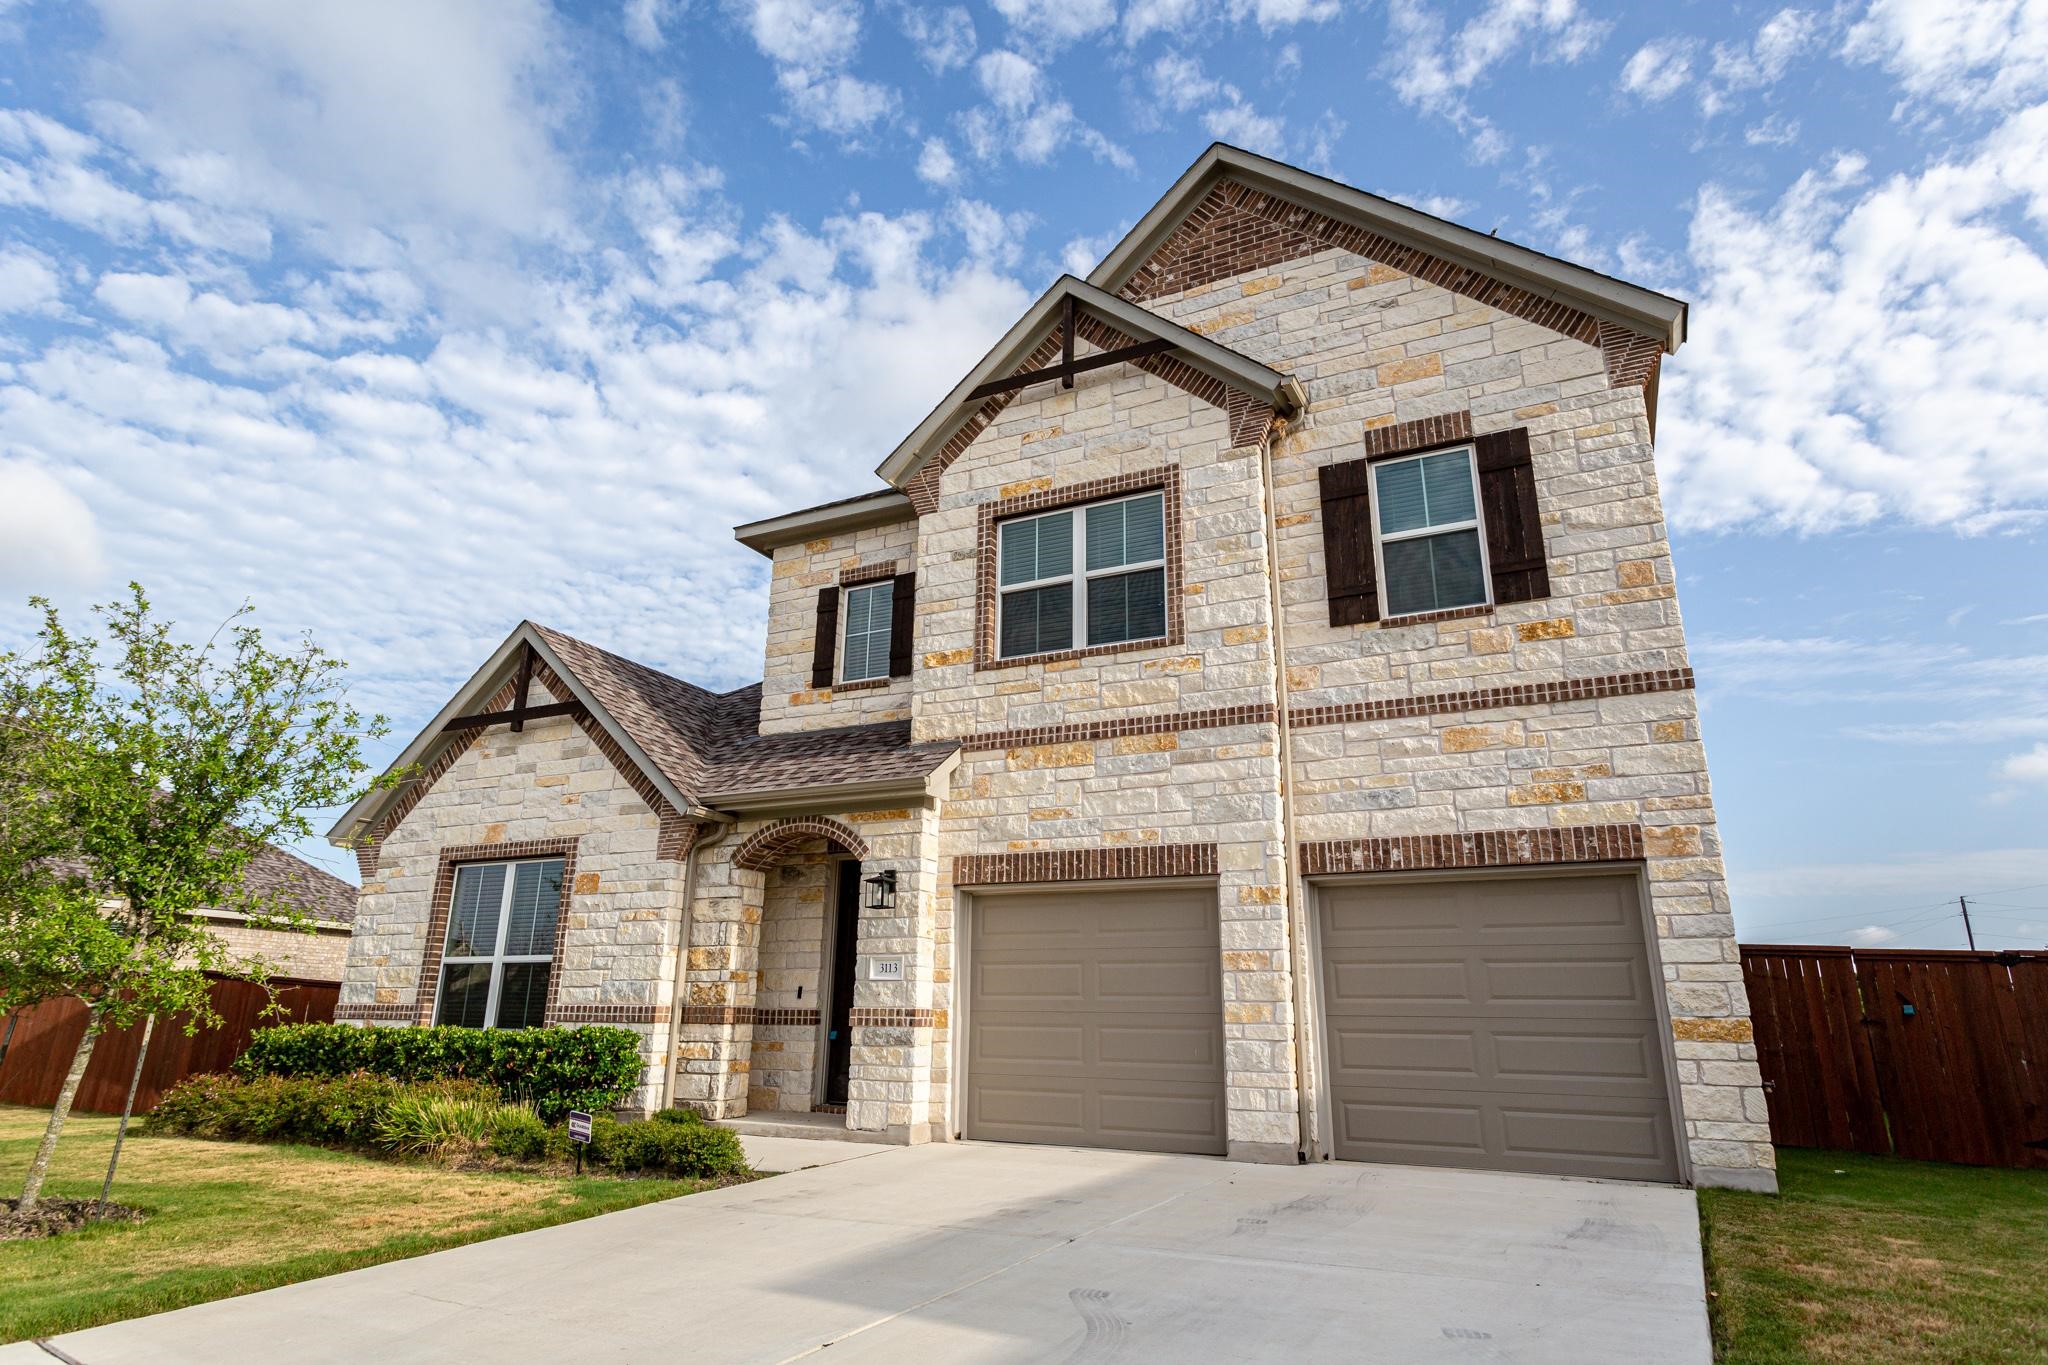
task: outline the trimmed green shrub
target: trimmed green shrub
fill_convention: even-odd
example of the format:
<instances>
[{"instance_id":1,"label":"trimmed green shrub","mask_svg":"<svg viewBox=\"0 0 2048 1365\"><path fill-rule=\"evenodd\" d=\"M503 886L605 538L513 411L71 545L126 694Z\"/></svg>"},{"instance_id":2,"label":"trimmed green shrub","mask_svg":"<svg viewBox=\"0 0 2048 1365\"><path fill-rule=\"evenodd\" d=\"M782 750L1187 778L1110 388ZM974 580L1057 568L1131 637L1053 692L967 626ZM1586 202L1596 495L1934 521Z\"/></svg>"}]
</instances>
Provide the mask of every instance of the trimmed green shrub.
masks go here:
<instances>
[{"instance_id":1,"label":"trimmed green shrub","mask_svg":"<svg viewBox=\"0 0 2048 1365\"><path fill-rule=\"evenodd\" d=\"M703 1117L694 1110L671 1108L655 1111L651 1116L651 1121L686 1126L707 1126Z\"/></svg>"},{"instance_id":2,"label":"trimmed green shrub","mask_svg":"<svg viewBox=\"0 0 2048 1365\"><path fill-rule=\"evenodd\" d=\"M523 1131L528 1123L544 1135L545 1130L535 1113L522 1106L504 1104L495 1098L424 1093L417 1089L393 1099L377 1122L376 1135L379 1144L392 1150L441 1158L487 1150L500 1152L499 1134Z\"/></svg>"},{"instance_id":3,"label":"trimmed green shrub","mask_svg":"<svg viewBox=\"0 0 2048 1365\"><path fill-rule=\"evenodd\" d=\"M597 1166L622 1172L654 1174L693 1178L709 1178L744 1173L749 1170L739 1136L731 1130L704 1123L693 1114L686 1119L663 1117L681 1111L662 1111L651 1121L621 1123L607 1116L595 1116L588 1158Z\"/></svg>"},{"instance_id":4,"label":"trimmed green shrub","mask_svg":"<svg viewBox=\"0 0 2048 1365\"><path fill-rule=\"evenodd\" d=\"M489 1142L489 1151L507 1160L521 1162L540 1162L550 1157L550 1132L546 1124L531 1109L515 1106L503 1106Z\"/></svg>"},{"instance_id":5,"label":"trimmed green shrub","mask_svg":"<svg viewBox=\"0 0 2048 1365\"><path fill-rule=\"evenodd\" d=\"M456 1079L411 1086L366 1072L339 1077L308 1077L201 1075L190 1078L165 1094L144 1121L147 1132L232 1140L251 1139L346 1147L369 1146L377 1140L378 1127L393 1104L409 1097L496 1105L496 1091L479 1082Z\"/></svg>"},{"instance_id":6,"label":"trimmed green shrub","mask_svg":"<svg viewBox=\"0 0 2048 1365\"><path fill-rule=\"evenodd\" d=\"M260 1028L232 1067L238 1076L337 1076L364 1071L405 1083L460 1077L490 1083L504 1100L532 1105L545 1121L557 1121L573 1108L600 1112L618 1105L641 1080L640 1038L630 1030L598 1026L487 1030L447 1026L424 1028L380 1028L310 1023Z\"/></svg>"}]
</instances>

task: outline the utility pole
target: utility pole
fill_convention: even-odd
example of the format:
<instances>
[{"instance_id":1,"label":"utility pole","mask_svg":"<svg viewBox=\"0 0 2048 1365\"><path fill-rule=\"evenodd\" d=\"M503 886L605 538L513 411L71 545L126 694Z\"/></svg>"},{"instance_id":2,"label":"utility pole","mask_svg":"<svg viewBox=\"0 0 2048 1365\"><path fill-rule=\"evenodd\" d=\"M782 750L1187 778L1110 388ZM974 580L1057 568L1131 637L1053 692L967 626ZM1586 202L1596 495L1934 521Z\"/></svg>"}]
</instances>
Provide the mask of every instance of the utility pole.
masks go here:
<instances>
[{"instance_id":1,"label":"utility pole","mask_svg":"<svg viewBox=\"0 0 2048 1365\"><path fill-rule=\"evenodd\" d=\"M1958 900L1970 950L1975 951L1974 935L1970 921L1966 897L1959 896Z\"/></svg>"}]
</instances>

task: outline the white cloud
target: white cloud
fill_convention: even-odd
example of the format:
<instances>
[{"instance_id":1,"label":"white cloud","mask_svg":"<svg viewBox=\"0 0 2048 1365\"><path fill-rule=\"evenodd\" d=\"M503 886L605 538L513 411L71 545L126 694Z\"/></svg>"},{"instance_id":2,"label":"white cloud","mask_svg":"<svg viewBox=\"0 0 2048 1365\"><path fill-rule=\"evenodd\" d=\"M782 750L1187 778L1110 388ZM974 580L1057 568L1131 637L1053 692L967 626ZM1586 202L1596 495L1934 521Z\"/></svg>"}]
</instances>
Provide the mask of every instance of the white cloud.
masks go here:
<instances>
[{"instance_id":1,"label":"white cloud","mask_svg":"<svg viewBox=\"0 0 2048 1365\"><path fill-rule=\"evenodd\" d=\"M2012 109L2048 90L2048 0L1873 0L1866 15L1849 30L1843 50L1850 59L1882 64L1913 97L1970 108Z\"/></svg>"},{"instance_id":2,"label":"white cloud","mask_svg":"<svg viewBox=\"0 0 2048 1365\"><path fill-rule=\"evenodd\" d=\"M1621 77L1621 88L1651 102L1661 101L1678 92L1691 77L1690 41L1665 39L1645 44L1630 57L1624 66Z\"/></svg>"},{"instance_id":3,"label":"white cloud","mask_svg":"<svg viewBox=\"0 0 2048 1365\"><path fill-rule=\"evenodd\" d=\"M1038 63L1010 48L984 54L975 64L977 80L991 103L965 111L958 120L959 134L970 152L982 162L993 162L1010 155L1029 165L1042 165L1069 143L1077 142L1098 159L1127 170L1134 164L1127 151L1079 119L1069 102L1053 93Z\"/></svg>"},{"instance_id":4,"label":"white cloud","mask_svg":"<svg viewBox=\"0 0 2048 1365\"><path fill-rule=\"evenodd\" d=\"M990 0L991 5L1019 32L1050 47L1059 47L1110 27L1116 22L1116 0Z\"/></svg>"},{"instance_id":5,"label":"white cloud","mask_svg":"<svg viewBox=\"0 0 2048 1365\"><path fill-rule=\"evenodd\" d=\"M1777 114L1773 114L1744 130L1744 142L1751 146L1785 146L1797 141L1801 128L1800 121Z\"/></svg>"},{"instance_id":6,"label":"white cloud","mask_svg":"<svg viewBox=\"0 0 2048 1365\"><path fill-rule=\"evenodd\" d=\"M1221 88L1221 83L1206 75L1199 60L1177 53L1168 53L1157 58L1148 71L1148 79L1155 98L1168 109L1177 113L1184 113L1216 97Z\"/></svg>"},{"instance_id":7,"label":"white cloud","mask_svg":"<svg viewBox=\"0 0 2048 1365\"><path fill-rule=\"evenodd\" d=\"M1260 113L1236 86L1207 76L1198 60L1179 53L1167 53L1154 60L1146 75L1157 104L1173 113L1184 114L1206 105L1201 115L1202 126L1213 138L1281 158L1289 153L1289 141L1284 118Z\"/></svg>"},{"instance_id":8,"label":"white cloud","mask_svg":"<svg viewBox=\"0 0 2048 1365\"><path fill-rule=\"evenodd\" d=\"M1014 115L1029 108L1039 97L1041 90L1041 75L1039 66L1013 50L1000 50L983 56L976 64L976 73L982 88L999 110Z\"/></svg>"},{"instance_id":9,"label":"white cloud","mask_svg":"<svg viewBox=\"0 0 2048 1365\"><path fill-rule=\"evenodd\" d=\"M998 267L1013 267L1021 257L1024 238L1034 220L1033 214L1022 211L1005 213L981 200L961 200L954 203L952 215L973 260Z\"/></svg>"},{"instance_id":10,"label":"white cloud","mask_svg":"<svg viewBox=\"0 0 2048 1365\"><path fill-rule=\"evenodd\" d=\"M1597 48L1611 25L1583 14L1575 0L1488 0L1483 9L1455 32L1447 32L1441 14L1415 0L1392 0L1389 10L1390 46L1381 68L1397 94L1406 104L1447 120L1465 134L1474 156L1485 163L1501 159L1512 142L1491 120L1471 109L1467 96L1498 65L1526 46L1531 62L1577 62Z\"/></svg>"},{"instance_id":11,"label":"white cloud","mask_svg":"<svg viewBox=\"0 0 2048 1365\"><path fill-rule=\"evenodd\" d=\"M1822 29L1819 15L1789 8L1780 10L1763 24L1750 44L1716 44L1712 54L1711 80L1701 91L1701 110L1710 117L1731 106L1737 93L1774 84L1783 78L1794 59L1815 42Z\"/></svg>"},{"instance_id":12,"label":"white cloud","mask_svg":"<svg viewBox=\"0 0 2048 1365\"><path fill-rule=\"evenodd\" d=\"M971 14L961 6L951 6L935 12L907 6L900 14L902 31L917 50L921 61L937 75L964 65L973 58L977 47L977 37Z\"/></svg>"},{"instance_id":13,"label":"white cloud","mask_svg":"<svg viewBox=\"0 0 2048 1365\"><path fill-rule=\"evenodd\" d=\"M1999 775L2007 781L2027 783L2048 784L2048 743L2041 743L2024 752L2012 755L2001 764Z\"/></svg>"},{"instance_id":14,"label":"white cloud","mask_svg":"<svg viewBox=\"0 0 2048 1365\"><path fill-rule=\"evenodd\" d=\"M1879 925L1871 925L1849 931L1846 936L1849 942L1855 946L1869 948L1875 948L1896 941L1899 937L1898 931Z\"/></svg>"},{"instance_id":15,"label":"white cloud","mask_svg":"<svg viewBox=\"0 0 2048 1365\"><path fill-rule=\"evenodd\" d=\"M1661 461L1669 507L1677 524L1694 530L1766 525L1810 531L1889 520L1975 532L2037 523L2048 511L2048 467L2011 433L2048 428L2048 262L2018 222L2048 220L2048 105L2014 114L1976 145L1919 170L1870 185L1862 159L1847 155L1805 175L1773 205L1757 210L1716 185L1700 192L1688 247L1697 277L1690 344L1667 368Z\"/></svg>"},{"instance_id":16,"label":"white cloud","mask_svg":"<svg viewBox=\"0 0 2048 1365\"><path fill-rule=\"evenodd\" d=\"M856 134L887 117L897 106L897 95L890 87L854 76L845 70L857 53L861 36L861 12L854 0L748 0L745 15L750 34L761 52L777 65L777 82L798 121L841 136Z\"/></svg>"},{"instance_id":17,"label":"white cloud","mask_svg":"<svg viewBox=\"0 0 2048 1365\"><path fill-rule=\"evenodd\" d=\"M44 469L19 460L0 460L0 590L14 596L30 593L55 594L68 589L95 586L105 570L100 533L87 504Z\"/></svg>"},{"instance_id":18,"label":"white cloud","mask_svg":"<svg viewBox=\"0 0 2048 1365\"><path fill-rule=\"evenodd\" d=\"M1318 23L1337 17L1342 11L1342 0L1144 0L1126 5L1120 34L1127 45L1134 45L1154 33L1170 33L1185 41L1201 31L1222 24L1254 24L1265 34L1303 23ZM1299 65L1299 52L1294 51L1291 63L1285 47L1273 68L1280 72Z\"/></svg>"},{"instance_id":19,"label":"white cloud","mask_svg":"<svg viewBox=\"0 0 2048 1365\"><path fill-rule=\"evenodd\" d=\"M959 179L958 164L942 138L932 137L925 140L915 167L919 178L928 184L943 187L954 185Z\"/></svg>"},{"instance_id":20,"label":"white cloud","mask_svg":"<svg viewBox=\"0 0 2048 1365\"><path fill-rule=\"evenodd\" d=\"M1437 194L1409 195L1388 191L1381 191L1386 197L1440 218L1455 219L1477 207L1472 201L1454 196Z\"/></svg>"},{"instance_id":21,"label":"white cloud","mask_svg":"<svg viewBox=\"0 0 2048 1365\"><path fill-rule=\"evenodd\" d=\"M649 51L660 50L665 44L664 25L678 17L684 7L684 0L626 0L622 14L622 25L628 40L637 46Z\"/></svg>"},{"instance_id":22,"label":"white cloud","mask_svg":"<svg viewBox=\"0 0 2048 1365\"><path fill-rule=\"evenodd\" d=\"M0 313L31 313L50 310L61 298L62 286L48 258L25 247L13 247L0 252Z\"/></svg>"}]
</instances>

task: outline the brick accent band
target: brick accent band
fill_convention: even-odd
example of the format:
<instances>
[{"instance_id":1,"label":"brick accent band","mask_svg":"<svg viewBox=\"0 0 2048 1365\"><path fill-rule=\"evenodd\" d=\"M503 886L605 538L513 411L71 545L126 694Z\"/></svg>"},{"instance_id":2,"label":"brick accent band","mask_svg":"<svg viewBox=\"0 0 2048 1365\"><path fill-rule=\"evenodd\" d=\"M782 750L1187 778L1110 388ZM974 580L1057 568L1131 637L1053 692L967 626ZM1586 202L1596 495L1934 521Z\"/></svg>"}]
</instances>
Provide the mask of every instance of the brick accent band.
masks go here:
<instances>
[{"instance_id":1,"label":"brick accent band","mask_svg":"<svg viewBox=\"0 0 2048 1365\"><path fill-rule=\"evenodd\" d=\"M416 1009L413 1005L381 1003L343 1003L336 1006L335 1017L336 1022L382 1022L411 1024L416 1022Z\"/></svg>"},{"instance_id":2,"label":"brick accent band","mask_svg":"<svg viewBox=\"0 0 2048 1365\"><path fill-rule=\"evenodd\" d=\"M1183 512L1181 472L1177 465L1084 481L1058 488L1050 488L982 504L978 510L978 526L975 643L975 670L980 671L1047 663L1097 655L1180 645L1185 639L1183 604ZM999 582L997 568L998 523L1010 518L1151 490L1163 493L1166 633L1161 637L1009 658L998 658Z\"/></svg>"},{"instance_id":3,"label":"brick accent band","mask_svg":"<svg viewBox=\"0 0 2048 1365\"><path fill-rule=\"evenodd\" d=\"M1694 672L1689 668L1658 670L1456 692L1295 708L1289 711L1289 725L1297 728L1484 710L1692 689L1694 685Z\"/></svg>"},{"instance_id":4,"label":"brick accent band","mask_svg":"<svg viewBox=\"0 0 2048 1365\"><path fill-rule=\"evenodd\" d=\"M1642 827L1614 824L1309 842L1300 845L1300 869L1305 876L1426 870L1506 867L1589 862L1639 861L1645 856Z\"/></svg>"},{"instance_id":5,"label":"brick accent band","mask_svg":"<svg viewBox=\"0 0 2048 1365\"><path fill-rule=\"evenodd\" d=\"M1452 620L1492 616L1497 609L1495 605L1479 605L1470 607L1448 609L1383 618L1375 624L1381 629L1394 628Z\"/></svg>"},{"instance_id":6,"label":"brick accent band","mask_svg":"<svg viewBox=\"0 0 2048 1365\"><path fill-rule=\"evenodd\" d=\"M1468 409L1384 426L1367 428L1364 433L1364 456L1369 459L1396 456L1471 439L1474 435L1472 415Z\"/></svg>"},{"instance_id":7,"label":"brick accent band","mask_svg":"<svg viewBox=\"0 0 2048 1365\"><path fill-rule=\"evenodd\" d=\"M1189 712L1176 712L977 733L958 740L964 750L971 752L995 751L1051 744L1093 742L1116 738L1276 723L1278 710L1270 702Z\"/></svg>"},{"instance_id":8,"label":"brick accent band","mask_svg":"<svg viewBox=\"0 0 2048 1365\"><path fill-rule=\"evenodd\" d=\"M681 1012L681 1023L685 1025L799 1027L816 1026L820 1021L820 1010L804 1008L774 1008L743 1006L685 1006Z\"/></svg>"},{"instance_id":9,"label":"brick accent band","mask_svg":"<svg viewBox=\"0 0 2048 1365\"><path fill-rule=\"evenodd\" d=\"M670 1013L669 1007L656 1005L596 1004L556 1005L547 1016L549 1024L661 1025L668 1021Z\"/></svg>"},{"instance_id":10,"label":"brick accent band","mask_svg":"<svg viewBox=\"0 0 2048 1365\"><path fill-rule=\"evenodd\" d=\"M879 1027L932 1028L942 1021L942 1012L924 1008L856 1007L850 1010L850 1027Z\"/></svg>"},{"instance_id":11,"label":"brick accent band","mask_svg":"<svg viewBox=\"0 0 2048 1365\"><path fill-rule=\"evenodd\" d=\"M1032 851L956 856L953 863L953 881L956 886L1032 884L1071 881L1115 880L1218 875L1217 844L1203 843Z\"/></svg>"}]
</instances>

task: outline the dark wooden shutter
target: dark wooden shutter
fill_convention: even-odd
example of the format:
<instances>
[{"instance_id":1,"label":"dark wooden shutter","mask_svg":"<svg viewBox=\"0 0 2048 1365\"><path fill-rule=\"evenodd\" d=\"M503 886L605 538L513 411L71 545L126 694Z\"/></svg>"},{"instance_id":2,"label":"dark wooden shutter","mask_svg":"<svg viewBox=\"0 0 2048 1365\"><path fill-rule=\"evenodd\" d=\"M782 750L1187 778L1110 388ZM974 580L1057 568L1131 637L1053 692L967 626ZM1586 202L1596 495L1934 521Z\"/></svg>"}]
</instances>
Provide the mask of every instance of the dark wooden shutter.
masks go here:
<instances>
[{"instance_id":1,"label":"dark wooden shutter","mask_svg":"<svg viewBox=\"0 0 2048 1365\"><path fill-rule=\"evenodd\" d=\"M816 609L816 624L811 683L814 688L829 688L833 685L841 590L837 586L819 590Z\"/></svg>"},{"instance_id":2,"label":"dark wooden shutter","mask_svg":"<svg viewBox=\"0 0 2048 1365\"><path fill-rule=\"evenodd\" d=\"M1362 459L1324 466L1319 471L1329 619L1332 626L1368 623L1380 619L1373 545L1371 490L1368 461Z\"/></svg>"},{"instance_id":3,"label":"dark wooden shutter","mask_svg":"<svg viewBox=\"0 0 2048 1365\"><path fill-rule=\"evenodd\" d=\"M1475 441L1482 519L1486 538L1494 601L1498 604L1547 598L1551 594L1527 428L1520 428L1479 436Z\"/></svg>"},{"instance_id":4,"label":"dark wooden shutter","mask_svg":"<svg viewBox=\"0 0 2048 1365\"><path fill-rule=\"evenodd\" d=\"M909 676L911 672L915 602L915 573L896 575L893 581L889 674L892 678Z\"/></svg>"}]
</instances>

